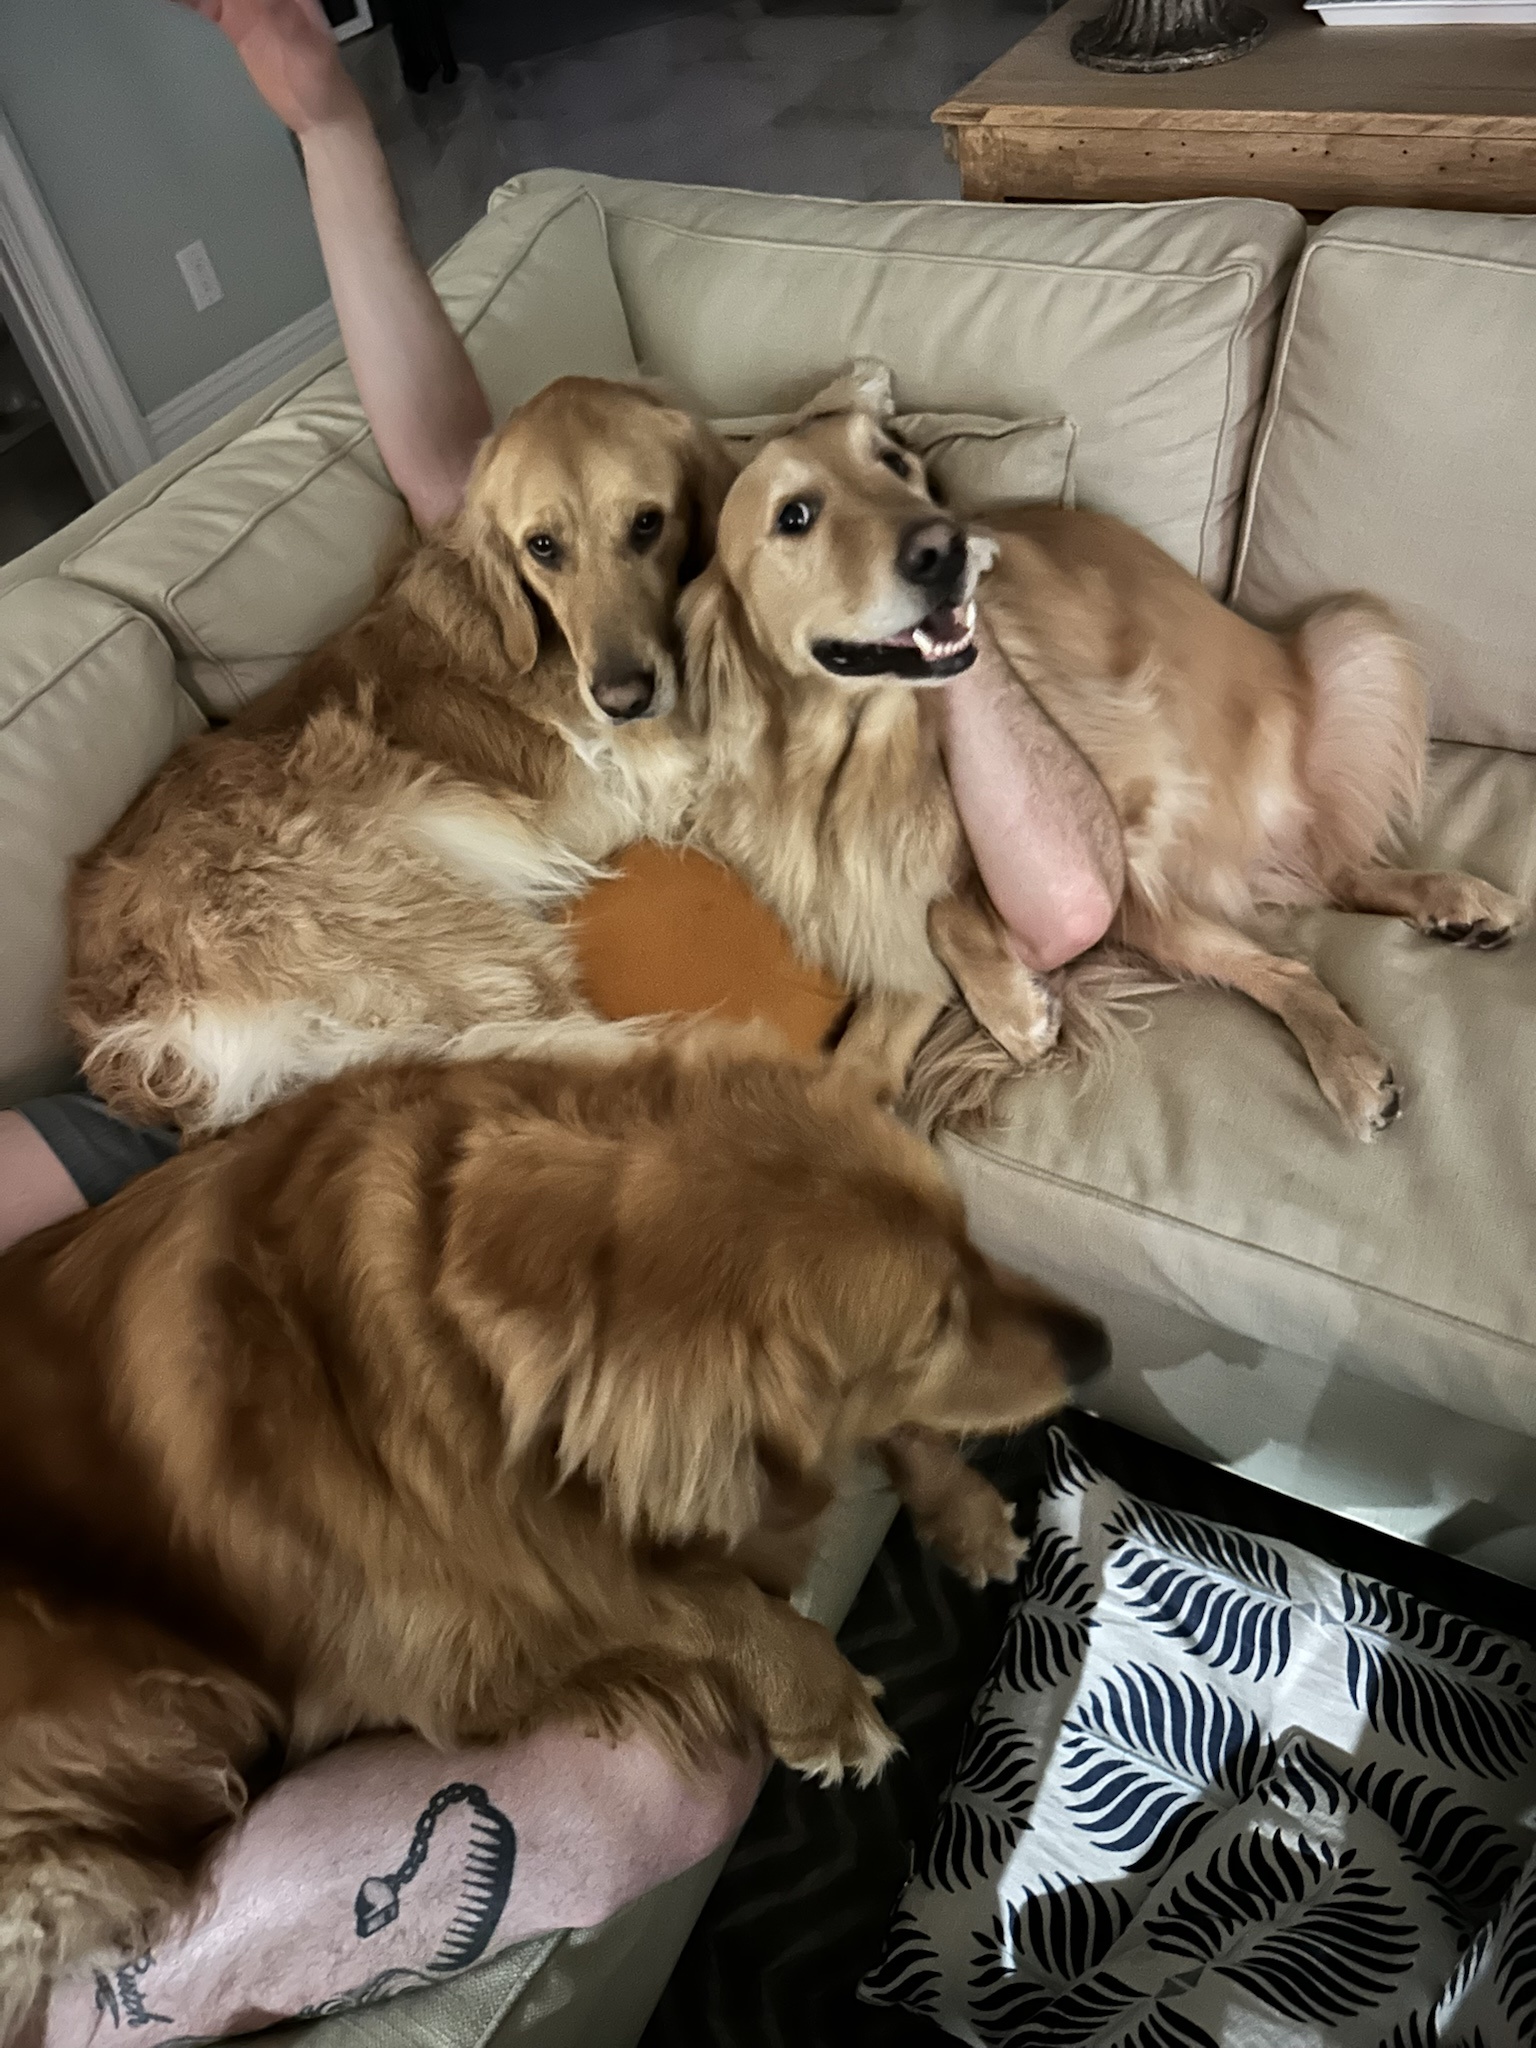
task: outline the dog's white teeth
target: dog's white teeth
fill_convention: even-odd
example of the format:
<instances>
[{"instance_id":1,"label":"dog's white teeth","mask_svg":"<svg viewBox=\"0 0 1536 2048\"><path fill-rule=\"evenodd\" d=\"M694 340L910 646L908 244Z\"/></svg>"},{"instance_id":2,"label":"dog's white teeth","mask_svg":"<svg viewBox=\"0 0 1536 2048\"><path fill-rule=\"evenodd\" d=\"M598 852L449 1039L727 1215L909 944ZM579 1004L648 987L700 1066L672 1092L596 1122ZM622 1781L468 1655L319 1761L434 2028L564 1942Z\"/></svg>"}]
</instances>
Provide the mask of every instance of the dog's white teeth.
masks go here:
<instances>
[{"instance_id":1,"label":"dog's white teeth","mask_svg":"<svg viewBox=\"0 0 1536 2048\"><path fill-rule=\"evenodd\" d=\"M931 662L938 657L940 644L918 624L913 630L913 640L923 658Z\"/></svg>"},{"instance_id":2,"label":"dog's white teeth","mask_svg":"<svg viewBox=\"0 0 1536 2048\"><path fill-rule=\"evenodd\" d=\"M966 604L963 615L964 638L968 642L974 635L977 622L977 607L973 600Z\"/></svg>"}]
</instances>

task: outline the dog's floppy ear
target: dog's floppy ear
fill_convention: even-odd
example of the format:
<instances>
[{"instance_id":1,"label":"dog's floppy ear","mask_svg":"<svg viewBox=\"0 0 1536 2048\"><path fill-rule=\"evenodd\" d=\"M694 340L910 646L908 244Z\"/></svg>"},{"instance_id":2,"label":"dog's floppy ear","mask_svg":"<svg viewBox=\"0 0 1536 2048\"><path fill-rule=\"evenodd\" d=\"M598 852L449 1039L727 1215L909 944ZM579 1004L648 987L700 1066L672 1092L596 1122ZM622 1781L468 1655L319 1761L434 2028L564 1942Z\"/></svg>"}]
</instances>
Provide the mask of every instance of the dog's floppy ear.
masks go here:
<instances>
[{"instance_id":1,"label":"dog's floppy ear","mask_svg":"<svg viewBox=\"0 0 1536 2048\"><path fill-rule=\"evenodd\" d=\"M400 573L397 589L416 614L448 645L460 667L472 674L500 673L510 664L516 673L526 673L537 654L537 623L527 599L517 585L515 597L499 589L489 591L475 551L454 522L439 531L414 552Z\"/></svg>"},{"instance_id":2,"label":"dog's floppy ear","mask_svg":"<svg viewBox=\"0 0 1536 2048\"><path fill-rule=\"evenodd\" d=\"M687 415L689 430L684 446L685 470L692 508L692 522L688 547L680 571L680 580L686 584L701 574L713 557L719 516L726 497L739 472L739 459L707 424Z\"/></svg>"},{"instance_id":3,"label":"dog's floppy ear","mask_svg":"<svg viewBox=\"0 0 1536 2048\"><path fill-rule=\"evenodd\" d=\"M843 374L809 401L795 417L798 422L855 410L866 412L881 420L889 419L895 411L891 372L887 366L873 358L857 358Z\"/></svg>"},{"instance_id":4,"label":"dog's floppy ear","mask_svg":"<svg viewBox=\"0 0 1536 2048\"><path fill-rule=\"evenodd\" d=\"M559 1426L558 1460L562 1478L581 1475L598 1488L609 1511L626 1535L679 1542L709 1538L735 1541L754 1527L759 1517L763 1477L757 1454L757 1416L752 1384L753 1364L743 1332L715 1325L687 1328L662 1323L583 1359L569 1377Z\"/></svg>"},{"instance_id":5,"label":"dog's floppy ear","mask_svg":"<svg viewBox=\"0 0 1536 2048\"><path fill-rule=\"evenodd\" d=\"M719 718L733 702L752 704L758 694L750 663L755 644L739 597L717 557L682 593L678 613L685 648L691 718L702 727Z\"/></svg>"},{"instance_id":6,"label":"dog's floppy ear","mask_svg":"<svg viewBox=\"0 0 1536 2048\"><path fill-rule=\"evenodd\" d=\"M515 544L483 507L477 506L472 495L463 512L445 533L446 543L466 562L478 599L494 615L506 662L516 674L526 674L534 666L539 650L539 628L537 616L519 575Z\"/></svg>"}]
</instances>

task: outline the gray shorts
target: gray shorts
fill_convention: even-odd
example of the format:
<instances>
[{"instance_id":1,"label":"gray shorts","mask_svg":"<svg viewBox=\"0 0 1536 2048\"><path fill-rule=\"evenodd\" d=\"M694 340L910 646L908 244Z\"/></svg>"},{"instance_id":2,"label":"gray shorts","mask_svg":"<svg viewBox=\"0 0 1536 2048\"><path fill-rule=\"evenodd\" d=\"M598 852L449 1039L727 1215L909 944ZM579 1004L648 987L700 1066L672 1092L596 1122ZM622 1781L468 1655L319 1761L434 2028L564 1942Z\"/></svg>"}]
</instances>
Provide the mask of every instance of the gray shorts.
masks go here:
<instances>
[{"instance_id":1,"label":"gray shorts","mask_svg":"<svg viewBox=\"0 0 1536 2048\"><path fill-rule=\"evenodd\" d=\"M60 1161L88 1206L103 1204L128 1181L177 1154L180 1134L167 1128L139 1129L124 1123L87 1092L82 1081L73 1092L35 1099L16 1105Z\"/></svg>"}]
</instances>

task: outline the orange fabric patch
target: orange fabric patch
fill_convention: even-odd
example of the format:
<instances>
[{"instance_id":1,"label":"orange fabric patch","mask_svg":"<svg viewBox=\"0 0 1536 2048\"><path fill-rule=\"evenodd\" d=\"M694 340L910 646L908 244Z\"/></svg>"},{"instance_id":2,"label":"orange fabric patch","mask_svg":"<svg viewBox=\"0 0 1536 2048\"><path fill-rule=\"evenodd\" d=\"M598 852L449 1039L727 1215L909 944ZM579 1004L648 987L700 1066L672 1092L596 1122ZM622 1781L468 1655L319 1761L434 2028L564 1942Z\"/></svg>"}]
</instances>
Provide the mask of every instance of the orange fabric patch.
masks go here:
<instances>
[{"instance_id":1,"label":"orange fabric patch","mask_svg":"<svg viewBox=\"0 0 1536 2048\"><path fill-rule=\"evenodd\" d=\"M836 982L798 960L785 927L735 873L700 853L639 842L614 861L614 874L594 886L568 910L584 990L597 1011L614 1019L663 1012L710 1012L731 1021L763 1019L777 1026L797 1051L816 1050L849 1001Z\"/></svg>"}]
</instances>

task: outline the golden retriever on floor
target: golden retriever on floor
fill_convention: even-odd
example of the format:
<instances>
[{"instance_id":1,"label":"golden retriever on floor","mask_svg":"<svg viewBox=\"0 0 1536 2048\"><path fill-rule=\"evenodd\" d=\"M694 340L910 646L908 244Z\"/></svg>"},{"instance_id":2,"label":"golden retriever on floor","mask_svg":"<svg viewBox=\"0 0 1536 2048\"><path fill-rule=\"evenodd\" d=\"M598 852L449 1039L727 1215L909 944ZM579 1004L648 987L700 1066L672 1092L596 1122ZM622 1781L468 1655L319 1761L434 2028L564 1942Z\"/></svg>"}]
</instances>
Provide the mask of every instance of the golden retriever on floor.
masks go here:
<instances>
[{"instance_id":1,"label":"golden retriever on floor","mask_svg":"<svg viewBox=\"0 0 1536 2048\"><path fill-rule=\"evenodd\" d=\"M577 991L567 938L538 912L585 885L606 855L640 837L670 835L695 774L693 749L667 717L679 694L673 618L680 583L708 557L716 511L735 467L710 433L642 388L569 377L515 412L480 455L461 517L410 555L369 610L230 726L184 746L82 866L74 883L68 1013L92 1088L124 1116L206 1132L358 1060L391 1055L468 1056L517 1042L542 1020L591 1018Z\"/></svg>"},{"instance_id":2,"label":"golden retriever on floor","mask_svg":"<svg viewBox=\"0 0 1536 2048\"><path fill-rule=\"evenodd\" d=\"M759 1735L791 1767L823 1780L878 1772L895 1742L830 1635L781 1598L849 1453L882 1439L918 1513L946 1531L955 1562L985 1571L997 1548L1000 1502L948 1447L959 1433L1017 1429L1059 1405L1067 1380L1104 1362L1102 1328L1033 1287L989 1269L966 1242L961 1206L932 1151L896 1124L859 1070L803 1062L697 1026L617 1063L419 1062L352 1069L134 1183L108 1205L28 1239L0 1260L7 1371L0 1482L0 2039L45 1978L97 1956L137 1954L193 1896L202 1858L245 1803L249 1775L366 1729L410 1729L439 1744L502 1738L559 1715L608 1731L642 1725L681 1759Z\"/></svg>"},{"instance_id":3,"label":"golden retriever on floor","mask_svg":"<svg viewBox=\"0 0 1536 2048\"><path fill-rule=\"evenodd\" d=\"M897 1018L911 1043L956 983L985 1030L1019 1062L1034 1060L1055 1041L1060 1015L1056 991L1017 962L972 872L944 771L932 698L923 692L971 664L976 600L1018 677L1097 770L1123 826L1128 883L1112 935L1170 977L1198 977L1240 990L1288 1025L1347 1131L1367 1140L1397 1115L1401 1097L1388 1060L1304 964L1273 954L1247 929L1259 905L1320 903L1405 918L1428 936L1480 948L1504 944L1525 919L1524 907L1485 882L1460 874L1407 872L1382 860L1418 800L1427 747L1422 695L1412 656L1384 607L1360 595L1329 600L1280 637L1237 618L1151 542L1112 518L1042 506L991 508L971 531L933 504L918 460L889 431L889 380L867 369L837 385L746 465L721 509L714 564L683 596L693 717L712 748L714 774L697 812L698 837L743 873L811 959L857 991L915 1002L874 1005L866 1028L878 1037Z\"/></svg>"}]
</instances>

